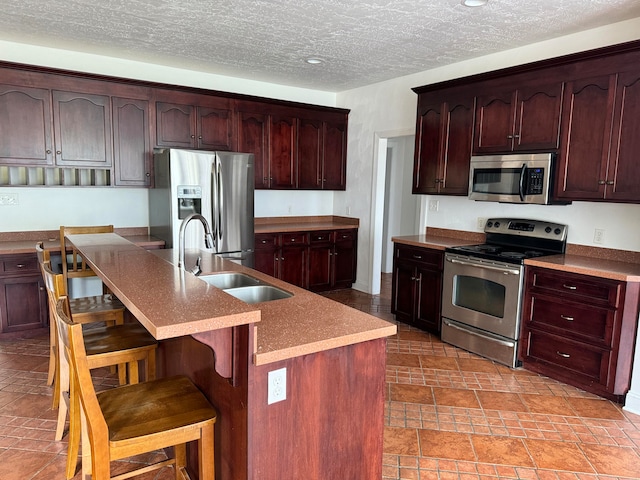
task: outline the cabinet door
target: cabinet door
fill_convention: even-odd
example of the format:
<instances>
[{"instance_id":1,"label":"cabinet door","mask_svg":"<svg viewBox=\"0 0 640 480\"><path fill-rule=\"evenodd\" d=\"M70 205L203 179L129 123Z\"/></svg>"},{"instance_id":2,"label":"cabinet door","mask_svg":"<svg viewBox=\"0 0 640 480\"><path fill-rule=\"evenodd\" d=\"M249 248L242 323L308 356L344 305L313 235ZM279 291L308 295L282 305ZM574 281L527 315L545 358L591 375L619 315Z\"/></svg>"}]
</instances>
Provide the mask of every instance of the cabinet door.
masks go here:
<instances>
[{"instance_id":1,"label":"cabinet door","mask_svg":"<svg viewBox=\"0 0 640 480\"><path fill-rule=\"evenodd\" d=\"M513 150L518 151L553 150L558 148L560 124L560 114L562 106L563 84L558 82L553 84L533 87L525 87L518 89L516 104L516 122L513 137Z\"/></svg>"},{"instance_id":2,"label":"cabinet door","mask_svg":"<svg viewBox=\"0 0 640 480\"><path fill-rule=\"evenodd\" d=\"M280 267L280 279L284 281L303 288L308 288L307 263L307 257L308 247L292 246L283 246L281 250Z\"/></svg>"},{"instance_id":3,"label":"cabinet door","mask_svg":"<svg viewBox=\"0 0 640 480\"><path fill-rule=\"evenodd\" d=\"M474 109L475 101L473 96L445 102L444 109L443 150L440 157L441 161L439 171L438 194L459 195L467 196L469 187L468 182L473 136Z\"/></svg>"},{"instance_id":4,"label":"cabinet door","mask_svg":"<svg viewBox=\"0 0 640 480\"><path fill-rule=\"evenodd\" d=\"M335 231L335 244L333 257L334 271L333 286L337 288L349 288L354 283L356 278L357 252L357 231Z\"/></svg>"},{"instance_id":5,"label":"cabinet door","mask_svg":"<svg viewBox=\"0 0 640 480\"><path fill-rule=\"evenodd\" d=\"M244 112L238 112L238 145L237 150L241 152L250 153L254 153L255 189L261 189L268 188L270 175L268 161L268 131L267 116L263 114Z\"/></svg>"},{"instance_id":6,"label":"cabinet door","mask_svg":"<svg viewBox=\"0 0 640 480\"><path fill-rule=\"evenodd\" d=\"M416 270L413 263L397 260L394 265L392 284L392 311L396 316L397 319L406 323L413 323L415 308Z\"/></svg>"},{"instance_id":7,"label":"cabinet door","mask_svg":"<svg viewBox=\"0 0 640 480\"><path fill-rule=\"evenodd\" d=\"M331 288L331 268L333 253L333 248L330 244L314 245L309 248L309 278L308 285L310 290L315 291L324 291ZM327 237L330 234L326 233Z\"/></svg>"},{"instance_id":8,"label":"cabinet door","mask_svg":"<svg viewBox=\"0 0 640 480\"><path fill-rule=\"evenodd\" d=\"M612 200L623 201L640 202L640 162L637 157L640 150L640 72L627 72L619 75L616 91L615 115L608 170L606 181L606 198Z\"/></svg>"},{"instance_id":9,"label":"cabinet door","mask_svg":"<svg viewBox=\"0 0 640 480\"><path fill-rule=\"evenodd\" d=\"M562 136L560 157L557 170L556 197L569 200L577 200L600 199L604 198L607 160L612 122L616 75L607 75L600 77L571 81L566 84L563 105Z\"/></svg>"},{"instance_id":10,"label":"cabinet door","mask_svg":"<svg viewBox=\"0 0 640 480\"><path fill-rule=\"evenodd\" d=\"M149 122L149 102L145 100L138 100L112 97L113 136L114 148L115 185L142 186L149 186L151 182L151 156Z\"/></svg>"},{"instance_id":11,"label":"cabinet door","mask_svg":"<svg viewBox=\"0 0 640 480\"><path fill-rule=\"evenodd\" d=\"M442 145L443 132L442 111L443 106L441 102L419 106L417 121L417 133L416 137L412 194L433 194L438 193L438 189L440 177L439 167L443 150Z\"/></svg>"},{"instance_id":12,"label":"cabinet door","mask_svg":"<svg viewBox=\"0 0 640 480\"><path fill-rule=\"evenodd\" d=\"M197 107L196 123L197 125L197 148L207 150L223 150L228 151L232 150L232 113L230 109L203 107Z\"/></svg>"},{"instance_id":13,"label":"cabinet door","mask_svg":"<svg viewBox=\"0 0 640 480\"><path fill-rule=\"evenodd\" d=\"M260 250L256 249L254 254L255 266L256 270L271 276L278 278L279 274L277 266L279 265L279 258L278 251L274 249L268 250Z\"/></svg>"},{"instance_id":14,"label":"cabinet door","mask_svg":"<svg viewBox=\"0 0 640 480\"><path fill-rule=\"evenodd\" d=\"M173 147L194 148L196 144L195 140L194 117L194 108L190 105L175 104L162 102L156 102L156 145L159 147Z\"/></svg>"},{"instance_id":15,"label":"cabinet door","mask_svg":"<svg viewBox=\"0 0 640 480\"><path fill-rule=\"evenodd\" d=\"M270 188L281 189L291 189L296 187L296 167L294 159L295 145L295 118L287 116L271 116L269 126L269 163L270 169L269 184Z\"/></svg>"},{"instance_id":16,"label":"cabinet door","mask_svg":"<svg viewBox=\"0 0 640 480\"><path fill-rule=\"evenodd\" d=\"M47 298L41 274L18 277L0 278L0 312L1 332L5 333L44 327L47 321Z\"/></svg>"},{"instance_id":17,"label":"cabinet door","mask_svg":"<svg viewBox=\"0 0 640 480\"><path fill-rule=\"evenodd\" d=\"M347 121L333 122L326 121L323 125L323 135L322 188L326 190L346 190L346 167L347 145Z\"/></svg>"},{"instance_id":18,"label":"cabinet door","mask_svg":"<svg viewBox=\"0 0 640 480\"><path fill-rule=\"evenodd\" d=\"M108 96L93 95L60 91L53 91L53 101L54 133L56 149L56 164L88 168L95 167L110 167L112 163L112 141L110 100Z\"/></svg>"},{"instance_id":19,"label":"cabinet door","mask_svg":"<svg viewBox=\"0 0 640 480\"><path fill-rule=\"evenodd\" d=\"M440 271L419 266L416 269L416 280L417 284L416 289L416 303L417 309L415 315L415 322L418 327L438 333L440 330L441 292L442 284L442 274Z\"/></svg>"},{"instance_id":20,"label":"cabinet door","mask_svg":"<svg viewBox=\"0 0 640 480\"><path fill-rule=\"evenodd\" d=\"M0 142L0 163L9 164L48 165L53 163L53 149L52 134L50 90L5 85L0 85L0 131L2 138Z\"/></svg>"},{"instance_id":21,"label":"cabinet door","mask_svg":"<svg viewBox=\"0 0 640 480\"><path fill-rule=\"evenodd\" d=\"M515 92L510 91L489 95L478 96L476 112L474 148L474 153L478 154L508 152L512 150L513 140L513 130L515 119L515 110L513 106L515 99Z\"/></svg>"},{"instance_id":22,"label":"cabinet door","mask_svg":"<svg viewBox=\"0 0 640 480\"><path fill-rule=\"evenodd\" d=\"M323 134L323 121L302 118L298 120L297 133L297 151L296 155L298 174L298 188L303 189L323 189L322 166L322 160L323 152L322 148Z\"/></svg>"}]
</instances>

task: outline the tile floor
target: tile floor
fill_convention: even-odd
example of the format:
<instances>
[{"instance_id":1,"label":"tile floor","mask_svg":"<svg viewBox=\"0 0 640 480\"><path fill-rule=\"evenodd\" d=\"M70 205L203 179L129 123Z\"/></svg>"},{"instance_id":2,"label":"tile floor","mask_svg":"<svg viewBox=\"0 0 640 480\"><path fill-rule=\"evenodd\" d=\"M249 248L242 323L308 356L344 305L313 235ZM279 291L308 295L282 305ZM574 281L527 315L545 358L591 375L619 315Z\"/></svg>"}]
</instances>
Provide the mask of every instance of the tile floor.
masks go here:
<instances>
[{"instance_id":1,"label":"tile floor","mask_svg":"<svg viewBox=\"0 0 640 480\"><path fill-rule=\"evenodd\" d=\"M521 370L512 370L443 343L430 334L399 324L398 334L388 340L383 480L484 480L507 479L538 480L624 480L640 478L640 417L624 411L616 404L544 377ZM0 480L64 480L66 441L53 441L56 413L50 409L51 389L45 386L48 345L46 334L0 341ZM374 296L351 290L326 293L328 297L393 322L390 310L390 275L383 275L383 294ZM114 385L116 378L105 370L95 373L95 381L105 387ZM167 480L173 478L172 468L140 477L144 480ZM150 458L143 456L131 461L144 464ZM119 471L127 468L124 462L115 466ZM306 479L311 480L344 480L340 479Z\"/></svg>"}]
</instances>

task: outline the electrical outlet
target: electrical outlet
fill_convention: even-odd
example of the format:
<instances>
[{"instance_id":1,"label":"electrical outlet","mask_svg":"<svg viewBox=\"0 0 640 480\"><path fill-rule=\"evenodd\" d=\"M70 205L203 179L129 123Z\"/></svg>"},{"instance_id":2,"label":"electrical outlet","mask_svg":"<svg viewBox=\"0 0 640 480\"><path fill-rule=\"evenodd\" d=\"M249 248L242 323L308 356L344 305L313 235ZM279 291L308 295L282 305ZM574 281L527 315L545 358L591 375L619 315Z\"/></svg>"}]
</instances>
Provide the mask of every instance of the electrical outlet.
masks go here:
<instances>
[{"instance_id":1,"label":"electrical outlet","mask_svg":"<svg viewBox=\"0 0 640 480\"><path fill-rule=\"evenodd\" d=\"M481 217L477 217L477 229L483 231L484 231L485 226L487 221L487 218Z\"/></svg>"},{"instance_id":2,"label":"electrical outlet","mask_svg":"<svg viewBox=\"0 0 640 480\"><path fill-rule=\"evenodd\" d=\"M436 212L440 211L439 210L439 201L437 200L430 200L429 203L429 211Z\"/></svg>"},{"instance_id":3,"label":"electrical outlet","mask_svg":"<svg viewBox=\"0 0 640 480\"><path fill-rule=\"evenodd\" d=\"M604 240L605 233L604 229L595 229L594 232L594 243L601 244L605 241Z\"/></svg>"},{"instance_id":4,"label":"electrical outlet","mask_svg":"<svg viewBox=\"0 0 640 480\"><path fill-rule=\"evenodd\" d=\"M348 206L346 208L346 215L351 215L351 208L352 207Z\"/></svg>"},{"instance_id":5,"label":"electrical outlet","mask_svg":"<svg viewBox=\"0 0 640 480\"><path fill-rule=\"evenodd\" d=\"M285 400L286 398L286 368L283 368L268 372L268 405Z\"/></svg>"},{"instance_id":6,"label":"electrical outlet","mask_svg":"<svg viewBox=\"0 0 640 480\"><path fill-rule=\"evenodd\" d=\"M9 193L5 194L0 194L0 205L18 205L19 203L18 198L18 194L16 193Z\"/></svg>"}]
</instances>

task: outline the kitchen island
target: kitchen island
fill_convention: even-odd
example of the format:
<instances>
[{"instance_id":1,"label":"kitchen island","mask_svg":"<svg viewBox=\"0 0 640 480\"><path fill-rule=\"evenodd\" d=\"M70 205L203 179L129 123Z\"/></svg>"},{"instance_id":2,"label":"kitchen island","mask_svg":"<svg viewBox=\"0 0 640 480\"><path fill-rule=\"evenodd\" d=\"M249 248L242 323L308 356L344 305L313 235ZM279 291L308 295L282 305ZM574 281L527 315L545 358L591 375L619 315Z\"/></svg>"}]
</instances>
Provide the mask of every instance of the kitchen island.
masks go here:
<instances>
[{"instance_id":1,"label":"kitchen island","mask_svg":"<svg viewBox=\"0 0 640 480\"><path fill-rule=\"evenodd\" d=\"M160 375L186 374L202 389L220 413L216 428L216 479L278 480L308 478L380 479L382 475L382 449L383 435L386 337L396 333L395 325L205 252L187 252L186 264L193 265L197 256L202 256L201 270L206 274L234 271L244 273L291 293L291 298L249 305L177 268L177 251L161 250L151 253L113 234L70 235L69 240L79 249L95 272L149 331L160 340L158 371ZM286 400L268 405L268 372L286 368Z\"/></svg>"}]
</instances>

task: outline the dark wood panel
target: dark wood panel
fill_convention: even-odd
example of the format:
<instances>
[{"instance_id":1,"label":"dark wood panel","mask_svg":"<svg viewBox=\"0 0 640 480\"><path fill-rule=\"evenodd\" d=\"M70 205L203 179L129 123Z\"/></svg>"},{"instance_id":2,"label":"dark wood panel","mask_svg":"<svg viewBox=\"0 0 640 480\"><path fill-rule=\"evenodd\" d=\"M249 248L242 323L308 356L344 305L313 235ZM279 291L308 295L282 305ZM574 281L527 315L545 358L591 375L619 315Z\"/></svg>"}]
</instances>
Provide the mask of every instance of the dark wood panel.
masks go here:
<instances>
[{"instance_id":1,"label":"dark wood panel","mask_svg":"<svg viewBox=\"0 0 640 480\"><path fill-rule=\"evenodd\" d=\"M47 302L46 295L41 275L34 275L14 276L0 279L0 332L7 333L44 327L47 323Z\"/></svg>"},{"instance_id":2,"label":"dark wood panel","mask_svg":"<svg viewBox=\"0 0 640 480\"><path fill-rule=\"evenodd\" d=\"M323 122L318 119L310 119L302 118L298 120L297 131L297 151L296 156L297 160L298 182L298 188L305 189L319 189L323 187L322 178L322 163L323 151L322 147L323 137Z\"/></svg>"},{"instance_id":3,"label":"dark wood panel","mask_svg":"<svg viewBox=\"0 0 640 480\"><path fill-rule=\"evenodd\" d=\"M514 143L513 150L518 151L554 151L559 147L560 120L564 85L560 81L548 85L519 87L517 92L516 109L516 123L514 127Z\"/></svg>"},{"instance_id":4,"label":"dark wood panel","mask_svg":"<svg viewBox=\"0 0 640 480\"><path fill-rule=\"evenodd\" d=\"M296 187L296 163L294 158L295 148L295 118L287 116L271 116L269 124L269 153L270 169L269 184L271 188L282 189L291 189Z\"/></svg>"},{"instance_id":5,"label":"dark wood panel","mask_svg":"<svg viewBox=\"0 0 640 480\"><path fill-rule=\"evenodd\" d=\"M325 121L323 127L323 152L322 157L323 161L322 184L322 188L326 190L346 190L346 184L347 139L347 121L342 114L343 119L339 121Z\"/></svg>"},{"instance_id":6,"label":"dark wood panel","mask_svg":"<svg viewBox=\"0 0 640 480\"><path fill-rule=\"evenodd\" d=\"M205 107L198 107L196 120L197 124L197 144L198 148L206 150L223 150L228 151L232 150L232 136L233 128L232 113L230 109L213 108Z\"/></svg>"},{"instance_id":7,"label":"dark wood panel","mask_svg":"<svg viewBox=\"0 0 640 480\"><path fill-rule=\"evenodd\" d=\"M156 146L192 148L194 146L195 138L194 124L193 123L194 107L190 105L185 105L162 102L156 102Z\"/></svg>"},{"instance_id":8,"label":"dark wood panel","mask_svg":"<svg viewBox=\"0 0 640 480\"><path fill-rule=\"evenodd\" d=\"M414 323L419 327L436 333L440 331L440 320L442 285L442 271L426 267L417 267L415 272L417 281L416 290L417 297L415 302L417 307Z\"/></svg>"},{"instance_id":9,"label":"dark wood panel","mask_svg":"<svg viewBox=\"0 0 640 480\"><path fill-rule=\"evenodd\" d=\"M442 156L442 106L440 102L419 107L417 125L413 185L413 193L420 193L429 194L438 192L439 174L439 167Z\"/></svg>"},{"instance_id":10,"label":"dark wood panel","mask_svg":"<svg viewBox=\"0 0 640 480\"><path fill-rule=\"evenodd\" d=\"M441 170L438 188L440 194L467 196L469 187L469 167L472 150L474 117L475 113L475 99L470 94L467 98L453 99L445 103L444 147Z\"/></svg>"},{"instance_id":11,"label":"dark wood panel","mask_svg":"<svg viewBox=\"0 0 640 480\"><path fill-rule=\"evenodd\" d=\"M268 188L270 184L269 180L270 174L268 159L268 116L264 114L240 111L238 114L238 145L237 150L241 152L250 153L254 153L255 188Z\"/></svg>"},{"instance_id":12,"label":"dark wood panel","mask_svg":"<svg viewBox=\"0 0 640 480\"><path fill-rule=\"evenodd\" d=\"M114 177L115 185L146 186L151 185L151 171L152 157L149 122L149 101L128 99L112 97L113 121L114 160L115 173Z\"/></svg>"},{"instance_id":13,"label":"dark wood panel","mask_svg":"<svg viewBox=\"0 0 640 480\"><path fill-rule=\"evenodd\" d=\"M512 150L513 130L515 119L515 110L513 106L515 91L509 91L479 96L477 100L474 148L474 153L484 153L507 152Z\"/></svg>"}]
</instances>

